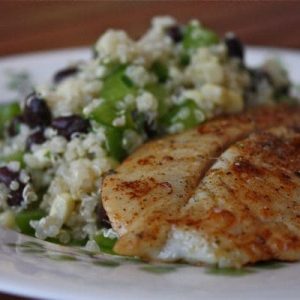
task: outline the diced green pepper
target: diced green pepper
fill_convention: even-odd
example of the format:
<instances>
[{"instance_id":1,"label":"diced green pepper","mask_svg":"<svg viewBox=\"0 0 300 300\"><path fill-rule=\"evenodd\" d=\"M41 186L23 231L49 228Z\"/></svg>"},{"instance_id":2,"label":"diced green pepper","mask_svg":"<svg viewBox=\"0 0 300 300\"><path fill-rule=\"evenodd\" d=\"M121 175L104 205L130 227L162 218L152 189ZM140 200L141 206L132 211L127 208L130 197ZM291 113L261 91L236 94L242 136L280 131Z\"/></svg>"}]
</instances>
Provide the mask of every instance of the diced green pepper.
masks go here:
<instances>
[{"instance_id":1,"label":"diced green pepper","mask_svg":"<svg viewBox=\"0 0 300 300\"><path fill-rule=\"evenodd\" d=\"M37 210L32 210L22 211L18 213L17 213L15 218L16 224L22 233L30 235L34 235L34 230L30 225L30 221L33 220L39 220L46 215L45 212L39 209L35 209Z\"/></svg>"},{"instance_id":2,"label":"diced green pepper","mask_svg":"<svg viewBox=\"0 0 300 300\"><path fill-rule=\"evenodd\" d=\"M114 103L118 101L123 99L126 96L130 94L134 94L136 90L136 89L129 78L125 75L125 72L126 66L121 66L118 68L104 79L102 88L100 92L100 97L101 97L110 102Z\"/></svg>"},{"instance_id":3,"label":"diced green pepper","mask_svg":"<svg viewBox=\"0 0 300 300\"><path fill-rule=\"evenodd\" d=\"M5 155L5 156L0 154L0 162L7 162L5 163L12 161L16 161L20 162L21 166L24 166L24 159L23 161L24 156L24 152L20 151L12 153L8 154L10 155Z\"/></svg>"},{"instance_id":4,"label":"diced green pepper","mask_svg":"<svg viewBox=\"0 0 300 300\"><path fill-rule=\"evenodd\" d=\"M166 99L168 96L168 94L164 86L160 84L152 84L147 86L146 85L145 89L154 95L158 101L158 112L159 116L163 116L167 111L168 107L167 108L167 103Z\"/></svg>"},{"instance_id":5,"label":"diced green pepper","mask_svg":"<svg viewBox=\"0 0 300 300\"><path fill-rule=\"evenodd\" d=\"M21 111L19 103L15 102L11 102L13 103L9 103L1 104L0 107L0 136L3 136L3 132L4 130L5 124L13 119L13 118L21 113Z\"/></svg>"},{"instance_id":6,"label":"diced green pepper","mask_svg":"<svg viewBox=\"0 0 300 300\"><path fill-rule=\"evenodd\" d=\"M106 147L108 152L112 157L118 161L121 161L126 155L126 151L123 149L122 144L123 134L123 130L120 128L118 128L110 126L105 126L106 142Z\"/></svg>"},{"instance_id":7,"label":"diced green pepper","mask_svg":"<svg viewBox=\"0 0 300 300\"><path fill-rule=\"evenodd\" d=\"M176 106L171 109L169 113L166 114L162 120L163 124L168 127L169 127L175 124L182 124L184 130L185 129L192 128L204 120L204 115L201 111L197 106L194 101L189 99L180 105Z\"/></svg>"},{"instance_id":8,"label":"diced green pepper","mask_svg":"<svg viewBox=\"0 0 300 300\"><path fill-rule=\"evenodd\" d=\"M190 23L185 29L184 35L182 44L184 49L193 49L201 47L205 47L213 45L219 42L219 38L217 34L214 32L204 27L203 27L196 23Z\"/></svg>"},{"instance_id":9,"label":"diced green pepper","mask_svg":"<svg viewBox=\"0 0 300 300\"><path fill-rule=\"evenodd\" d=\"M111 126L115 126L113 123L114 120L120 117L120 111L119 111L115 108L113 104L106 101L104 101L98 105L87 117L92 119L101 124ZM134 128L134 125L130 111L127 111L124 113L125 117L125 121L124 125L116 126L117 127L130 128Z\"/></svg>"},{"instance_id":10,"label":"diced green pepper","mask_svg":"<svg viewBox=\"0 0 300 300\"><path fill-rule=\"evenodd\" d=\"M91 113L88 117L96 121L96 122L104 124L109 125L111 126L114 119L117 118L117 112L116 108L114 108L112 104L106 101L104 101L98 105Z\"/></svg>"},{"instance_id":11,"label":"diced green pepper","mask_svg":"<svg viewBox=\"0 0 300 300\"><path fill-rule=\"evenodd\" d=\"M187 66L190 62L190 55L189 57L188 53L184 52L182 53L181 53L180 57L180 61L179 61L182 66Z\"/></svg>"},{"instance_id":12,"label":"diced green pepper","mask_svg":"<svg viewBox=\"0 0 300 300\"><path fill-rule=\"evenodd\" d=\"M158 61L157 61L153 63L152 68L151 68L153 72L154 72L157 77L159 81L159 82L164 83L168 78L168 68L162 63Z\"/></svg>"},{"instance_id":13,"label":"diced green pepper","mask_svg":"<svg viewBox=\"0 0 300 300\"><path fill-rule=\"evenodd\" d=\"M102 234L100 234L96 236L95 235L94 239L102 252L108 253L110 254L114 254L113 248L117 240L117 238L113 238L113 239L106 237Z\"/></svg>"}]
</instances>

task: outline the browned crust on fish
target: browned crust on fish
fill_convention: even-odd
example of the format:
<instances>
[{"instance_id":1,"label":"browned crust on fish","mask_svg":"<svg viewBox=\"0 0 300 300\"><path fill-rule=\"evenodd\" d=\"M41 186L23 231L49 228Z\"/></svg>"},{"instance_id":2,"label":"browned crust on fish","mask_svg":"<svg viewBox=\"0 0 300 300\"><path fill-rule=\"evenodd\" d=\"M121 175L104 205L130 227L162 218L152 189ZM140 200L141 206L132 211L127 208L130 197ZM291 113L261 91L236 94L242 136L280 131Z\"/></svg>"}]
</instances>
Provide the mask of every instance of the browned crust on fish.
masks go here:
<instances>
[{"instance_id":1,"label":"browned crust on fish","mask_svg":"<svg viewBox=\"0 0 300 300\"><path fill-rule=\"evenodd\" d=\"M300 123L300 107L278 106L261 108L237 115L220 118L210 121L199 127L177 135L170 136L150 142L142 146L116 169L116 173L105 178L102 189L102 201L113 227L121 236L115 247L117 253L125 255L135 255L145 258L152 258L156 256L166 241L170 226L170 222L176 224L182 209L194 193L202 179L215 161L232 145L246 138L253 132L279 125L293 126L296 128ZM262 176L262 170L242 159L232 172L246 173L250 176ZM220 218L228 223L232 215L227 213L212 215L211 219ZM269 146L272 153L276 147L276 141L272 141Z\"/></svg>"},{"instance_id":2,"label":"browned crust on fish","mask_svg":"<svg viewBox=\"0 0 300 300\"><path fill-rule=\"evenodd\" d=\"M230 147L217 161L223 164L217 164L211 168L198 187L196 193L205 193L208 197L202 197L200 201L191 202L182 208L180 217L168 221L177 228L196 231L203 236L211 243L217 242L221 257L232 257L236 251L242 253L245 260L236 264L254 263L258 261L274 259L292 261L300 259L300 178L299 174L300 166L300 134L295 127L278 127L270 130L255 133L245 140Z\"/></svg>"}]
</instances>

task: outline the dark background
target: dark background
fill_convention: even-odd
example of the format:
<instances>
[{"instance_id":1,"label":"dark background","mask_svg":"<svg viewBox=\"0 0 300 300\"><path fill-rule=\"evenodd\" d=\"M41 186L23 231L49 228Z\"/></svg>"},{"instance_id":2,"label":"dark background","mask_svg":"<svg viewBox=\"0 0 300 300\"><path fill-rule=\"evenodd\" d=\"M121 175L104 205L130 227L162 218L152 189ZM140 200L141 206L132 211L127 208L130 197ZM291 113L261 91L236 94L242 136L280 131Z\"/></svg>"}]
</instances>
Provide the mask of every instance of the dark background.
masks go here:
<instances>
[{"instance_id":1,"label":"dark background","mask_svg":"<svg viewBox=\"0 0 300 300\"><path fill-rule=\"evenodd\" d=\"M126 29L134 37L140 36L149 25L149 21L153 15L173 15L183 22L193 17L198 18L205 24L214 28L221 34L227 31L235 31L246 44L294 48L300 49L300 1L188 1L56 1L0 0L0 56L35 51L86 45L92 44L103 31L109 27ZM0 299L21 299L16 297L8 296L0 293Z\"/></svg>"}]
</instances>

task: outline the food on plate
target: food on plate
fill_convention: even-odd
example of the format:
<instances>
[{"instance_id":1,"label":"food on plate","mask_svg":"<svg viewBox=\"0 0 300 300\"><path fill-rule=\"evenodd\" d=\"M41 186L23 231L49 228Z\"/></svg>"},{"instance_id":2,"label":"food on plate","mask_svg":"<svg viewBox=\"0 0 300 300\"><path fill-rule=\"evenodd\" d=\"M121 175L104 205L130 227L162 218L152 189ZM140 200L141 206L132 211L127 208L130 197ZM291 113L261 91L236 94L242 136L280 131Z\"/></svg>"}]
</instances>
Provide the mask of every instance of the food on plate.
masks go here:
<instances>
[{"instance_id":1,"label":"food on plate","mask_svg":"<svg viewBox=\"0 0 300 300\"><path fill-rule=\"evenodd\" d=\"M153 141L142 146L116 169L115 173L105 177L102 190L102 202L114 229L121 236L115 246L116 253L142 257L147 259L173 261L180 260L195 263L212 263L224 267L238 267L244 264L271 259L295 260L300 258L300 243L298 210L300 190L300 154L300 108L279 106L274 108L259 108L240 115L216 119L192 130Z\"/></svg>"},{"instance_id":2,"label":"food on plate","mask_svg":"<svg viewBox=\"0 0 300 300\"><path fill-rule=\"evenodd\" d=\"M163 161L162 165L147 171L156 175L150 186L156 185L156 180L168 175L171 167L174 182L180 177L189 182L189 187L184 187L182 182L172 183L172 190L168 183L156 186L157 192L164 195L158 204L176 202L170 213L182 206L182 201L195 191L210 166L227 148L257 129L288 125L295 120L298 108L292 109L287 106L277 106L282 102L291 104L296 101L291 95L291 84L286 71L278 59L268 59L259 67L250 67L246 64L243 44L233 33L221 37L195 19L183 26L171 17L158 17L153 19L150 29L138 40L132 40L124 30L107 30L93 46L91 60L72 64L54 74L52 83L42 86L35 86L31 93L16 103L2 103L0 109L0 224L41 239L67 245L81 245L90 250L112 252L112 247L117 239L122 236L115 249L121 253L125 239L125 231L129 234L135 218L142 220L145 216L139 205L128 204L125 210L120 210L127 198L117 203L118 194L116 190L110 195L117 198L108 198L107 190L113 186L107 182L113 178L114 169L123 170L126 177L129 162L140 155L153 152L153 147L157 147L156 157ZM201 124L205 127L218 126L221 121L227 123L224 134L202 134L194 128ZM147 158L138 171L133 163L128 178L143 176L142 170L147 167ZM160 168L164 168L165 175L156 174ZM218 119L221 115L228 115L226 120ZM160 138L140 148L145 142ZM186 160L180 160L181 155L191 157ZM178 140L178 144L172 146L172 140ZM149 251L138 247L136 251ZM251 110L246 116L241 112ZM127 158L124 165L118 166ZM142 257L151 255L141 253ZM155 204L148 213L155 209ZM230 117L239 113L243 115Z\"/></svg>"}]
</instances>

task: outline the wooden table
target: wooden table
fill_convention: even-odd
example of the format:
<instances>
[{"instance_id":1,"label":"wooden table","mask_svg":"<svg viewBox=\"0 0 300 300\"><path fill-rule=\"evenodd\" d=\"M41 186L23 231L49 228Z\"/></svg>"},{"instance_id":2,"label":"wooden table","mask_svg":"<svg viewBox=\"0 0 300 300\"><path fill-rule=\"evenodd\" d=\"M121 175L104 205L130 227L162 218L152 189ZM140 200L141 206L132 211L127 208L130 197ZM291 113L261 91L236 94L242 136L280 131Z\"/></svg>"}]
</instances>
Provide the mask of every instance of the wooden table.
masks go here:
<instances>
[{"instance_id":1,"label":"wooden table","mask_svg":"<svg viewBox=\"0 0 300 300\"><path fill-rule=\"evenodd\" d=\"M222 34L227 31L235 31L246 44L296 48L300 49L300 1L184 1L42 1L10 1L0 0L0 56L26 52L87 45L91 45L104 30L110 27L126 29L134 37L141 35L148 26L152 15L172 15L182 22L194 17L201 19L203 23L216 29L218 33ZM21 299L21 298L0 294L0 299Z\"/></svg>"},{"instance_id":2,"label":"wooden table","mask_svg":"<svg viewBox=\"0 0 300 300\"><path fill-rule=\"evenodd\" d=\"M228 31L235 31L246 44L300 48L300 1L226 1L149 1L80 1L10 1L0 0L0 56L16 53L84 45L91 45L107 27L124 28L129 31L132 36L140 36L149 25L149 21L153 15L173 15L183 22L194 16L200 19L206 24L213 27L220 33Z\"/></svg>"}]
</instances>

